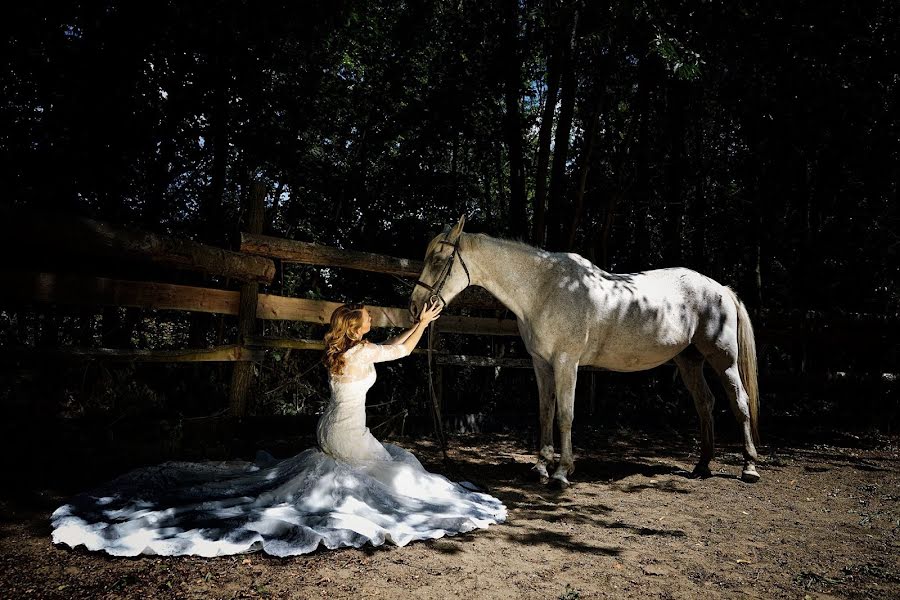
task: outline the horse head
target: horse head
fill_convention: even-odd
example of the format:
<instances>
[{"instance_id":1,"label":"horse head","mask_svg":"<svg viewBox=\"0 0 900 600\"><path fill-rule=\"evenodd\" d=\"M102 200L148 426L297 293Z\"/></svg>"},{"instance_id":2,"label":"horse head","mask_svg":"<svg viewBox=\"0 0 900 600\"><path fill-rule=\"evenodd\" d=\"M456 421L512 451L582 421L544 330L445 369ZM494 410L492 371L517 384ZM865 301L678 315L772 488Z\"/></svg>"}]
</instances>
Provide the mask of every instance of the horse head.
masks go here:
<instances>
[{"instance_id":1,"label":"horse head","mask_svg":"<svg viewBox=\"0 0 900 600\"><path fill-rule=\"evenodd\" d=\"M414 318L420 313L424 305L432 299L438 299L445 306L471 283L468 270L460 248L465 218L464 214L453 228L448 228L429 242L426 252L423 269L412 292L409 307L410 312Z\"/></svg>"}]
</instances>

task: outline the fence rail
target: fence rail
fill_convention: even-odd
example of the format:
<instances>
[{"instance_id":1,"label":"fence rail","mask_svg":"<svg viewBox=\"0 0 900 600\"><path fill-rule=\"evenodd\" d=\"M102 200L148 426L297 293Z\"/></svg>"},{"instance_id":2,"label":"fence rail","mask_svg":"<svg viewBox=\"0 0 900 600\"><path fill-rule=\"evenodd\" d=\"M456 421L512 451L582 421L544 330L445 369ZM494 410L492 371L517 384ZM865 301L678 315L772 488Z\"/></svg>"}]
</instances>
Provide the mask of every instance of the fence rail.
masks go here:
<instances>
[{"instance_id":1,"label":"fence rail","mask_svg":"<svg viewBox=\"0 0 900 600\"><path fill-rule=\"evenodd\" d=\"M174 284L121 280L66 274L23 272L0 272L0 277L10 284L0 288L0 298L15 302L36 302L91 306L116 306L209 313L235 316L239 315L240 292ZM258 294L255 318L263 320L283 320L322 324L328 323L331 313L342 303L330 301L288 297L269 294ZM438 331L449 333L509 336L518 334L515 319L445 315L438 323ZM378 328L410 327L412 323L408 309L370 305L368 308L372 317L372 326Z\"/></svg>"},{"instance_id":2,"label":"fence rail","mask_svg":"<svg viewBox=\"0 0 900 600\"><path fill-rule=\"evenodd\" d=\"M206 349L188 349L166 350L88 348L69 347L51 348L39 348L16 346L3 348L1 352L5 360L45 360L49 359L76 360L105 360L119 362L249 362L263 360L264 353L254 348L232 344Z\"/></svg>"},{"instance_id":3,"label":"fence rail","mask_svg":"<svg viewBox=\"0 0 900 600\"><path fill-rule=\"evenodd\" d=\"M246 393L252 373L249 362L262 360L266 348L321 350L324 346L320 340L279 339L256 335L256 320L281 320L326 324L339 302L258 293L258 283L271 283L276 271L274 259L287 263L352 269L407 278L417 277L424 266L421 261L328 247L261 234L265 190L256 184L247 198L248 230L241 234L240 252L89 220L30 216L0 208L0 214L9 225L3 242L20 251L35 251L127 260L223 276L243 283L239 291L157 282L135 281L59 273L5 270L0 273L6 284L0 288L0 300L9 305L44 303L86 306L117 306L208 313L238 317L238 335L233 344L206 349L144 350L68 348L64 349L5 348L1 352L7 356L161 362L235 362L230 405L232 415L244 415ZM872 336L897 335L896 319L854 319L817 324L805 319L796 324L772 318L768 326L755 328L760 344L809 344L825 340L867 344ZM435 324L437 333L518 337L517 323L494 297L481 288L471 287L454 300L452 307L496 311L496 317L445 315ZM435 365L519 368L531 368L531 358L452 355L434 345ZM412 324L407 308L368 305L374 328L406 328ZM440 368L436 376L440 388Z\"/></svg>"},{"instance_id":4,"label":"fence rail","mask_svg":"<svg viewBox=\"0 0 900 600\"><path fill-rule=\"evenodd\" d=\"M82 218L64 218L54 215L27 214L0 207L0 216L6 224L2 243L17 252L39 254L60 253L119 260L126 259L142 263L227 277L240 281L272 282L276 271L274 261L267 257L237 252L206 244L159 234L116 226L108 223Z\"/></svg>"}]
</instances>

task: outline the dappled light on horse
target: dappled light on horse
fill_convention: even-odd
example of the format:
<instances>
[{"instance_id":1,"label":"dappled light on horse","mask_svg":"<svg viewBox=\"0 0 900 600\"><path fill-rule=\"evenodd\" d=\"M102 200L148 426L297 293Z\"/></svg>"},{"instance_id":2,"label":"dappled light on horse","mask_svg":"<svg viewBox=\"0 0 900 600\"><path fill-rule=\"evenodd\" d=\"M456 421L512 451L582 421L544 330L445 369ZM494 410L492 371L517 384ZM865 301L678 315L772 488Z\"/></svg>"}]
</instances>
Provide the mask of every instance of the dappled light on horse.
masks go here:
<instances>
[{"instance_id":1,"label":"dappled light on horse","mask_svg":"<svg viewBox=\"0 0 900 600\"><path fill-rule=\"evenodd\" d=\"M419 282L436 282L417 286L410 297L410 310L415 314L438 288L442 303L450 302L469 285L483 286L516 315L520 335L532 359L538 386L541 438L536 468L543 482L552 479L565 487L574 469L571 436L578 366L591 366L619 372L641 371L674 361L695 402L701 425L701 454L693 473L708 477L714 452L713 397L703 375L703 365L708 363L721 379L744 441L742 478L748 482L756 482L758 399L755 340L747 309L730 288L694 271L680 267L621 274L607 273L575 253L553 253L517 242L463 232L464 216L452 229L430 241ZM551 478L549 470L556 463L553 442L553 420L557 420L561 445L560 460ZM468 268L453 271L452 262L464 256Z\"/></svg>"}]
</instances>

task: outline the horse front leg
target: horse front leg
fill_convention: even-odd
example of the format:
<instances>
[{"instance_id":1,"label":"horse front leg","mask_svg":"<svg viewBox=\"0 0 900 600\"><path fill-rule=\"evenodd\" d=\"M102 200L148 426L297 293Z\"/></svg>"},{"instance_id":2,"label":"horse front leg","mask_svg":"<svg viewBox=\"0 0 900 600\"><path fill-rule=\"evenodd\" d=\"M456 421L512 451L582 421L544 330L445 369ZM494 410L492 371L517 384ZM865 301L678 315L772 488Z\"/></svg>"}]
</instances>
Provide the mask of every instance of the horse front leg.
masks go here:
<instances>
[{"instance_id":1,"label":"horse front leg","mask_svg":"<svg viewBox=\"0 0 900 600\"><path fill-rule=\"evenodd\" d=\"M554 380L553 371L549 364L537 357L533 357L534 366L539 394L540 444L537 460L534 468L538 473L541 484L549 483L549 475L548 468L552 468L552 464L554 460L553 427L556 408L554 393Z\"/></svg>"},{"instance_id":2,"label":"horse front leg","mask_svg":"<svg viewBox=\"0 0 900 600\"><path fill-rule=\"evenodd\" d=\"M569 487L567 476L574 472L574 460L571 439L571 432L574 415L575 390L577 378L577 365L557 364L554 370L557 412L557 418L560 435L561 452L560 463L552 477L562 488Z\"/></svg>"}]
</instances>

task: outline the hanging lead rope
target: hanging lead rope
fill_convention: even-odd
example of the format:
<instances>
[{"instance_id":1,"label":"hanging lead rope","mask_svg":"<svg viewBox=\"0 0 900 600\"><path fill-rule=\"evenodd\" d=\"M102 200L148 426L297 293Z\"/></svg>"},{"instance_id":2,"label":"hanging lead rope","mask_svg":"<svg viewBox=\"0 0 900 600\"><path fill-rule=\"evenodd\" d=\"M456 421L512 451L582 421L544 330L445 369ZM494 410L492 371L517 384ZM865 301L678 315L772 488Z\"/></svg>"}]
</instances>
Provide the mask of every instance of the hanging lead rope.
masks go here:
<instances>
[{"instance_id":1,"label":"hanging lead rope","mask_svg":"<svg viewBox=\"0 0 900 600\"><path fill-rule=\"evenodd\" d=\"M429 323L429 332L427 352L428 358L428 376L429 390L432 402L432 414L435 434L441 447L445 463L449 461L447 453L447 445L443 427L440 403L434 386L433 369L433 360L434 340L436 336L434 322Z\"/></svg>"},{"instance_id":2,"label":"hanging lead rope","mask_svg":"<svg viewBox=\"0 0 900 600\"><path fill-rule=\"evenodd\" d=\"M471 277L461 253L459 236L454 242L449 242L448 235L437 243L453 246L453 250L442 268L433 286L418 279L413 285L413 289L420 285L432 293L429 299L432 302L439 300L443 308L447 306L447 301L442 297L441 293L452 272L453 267L457 258L467 277L467 288L471 283ZM445 463L449 462L446 438L444 434L440 403L435 388L433 378L433 355L436 332L433 321L429 326L428 352L428 368L429 390L432 402L432 412L435 434L441 447Z\"/></svg>"}]
</instances>

